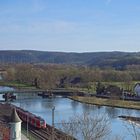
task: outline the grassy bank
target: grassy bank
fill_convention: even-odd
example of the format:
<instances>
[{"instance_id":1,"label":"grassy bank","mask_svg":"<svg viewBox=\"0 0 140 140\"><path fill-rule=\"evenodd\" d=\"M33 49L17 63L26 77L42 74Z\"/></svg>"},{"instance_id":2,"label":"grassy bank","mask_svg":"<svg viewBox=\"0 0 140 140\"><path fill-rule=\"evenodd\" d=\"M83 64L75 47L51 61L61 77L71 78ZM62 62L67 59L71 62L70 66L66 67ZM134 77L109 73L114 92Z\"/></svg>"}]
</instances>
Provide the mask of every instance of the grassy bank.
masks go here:
<instances>
[{"instance_id":1,"label":"grassy bank","mask_svg":"<svg viewBox=\"0 0 140 140\"><path fill-rule=\"evenodd\" d=\"M115 82L111 81L113 82L100 82L106 87L110 86L108 85L113 85L119 87L121 89L125 90L129 90L133 92L135 84L140 82L140 81L136 81L126 82ZM97 85L98 82L93 82L89 83L89 88L84 87L86 88L78 87L68 87L66 88L71 89L85 92L90 93L96 94L94 93L96 93L96 89Z\"/></svg>"},{"instance_id":2,"label":"grassy bank","mask_svg":"<svg viewBox=\"0 0 140 140\"><path fill-rule=\"evenodd\" d=\"M128 101L109 99L105 99L93 97L86 97L76 96L72 96L74 97L70 97L70 99L84 103L96 105L103 106L108 106L122 108L135 109L140 110L140 102Z\"/></svg>"},{"instance_id":3,"label":"grassy bank","mask_svg":"<svg viewBox=\"0 0 140 140\"><path fill-rule=\"evenodd\" d=\"M5 82L1 81L0 84L0 86L7 86L17 88L22 88L26 89L24 88L31 89L35 89L35 87L31 85L24 83L26 84L15 82Z\"/></svg>"}]
</instances>

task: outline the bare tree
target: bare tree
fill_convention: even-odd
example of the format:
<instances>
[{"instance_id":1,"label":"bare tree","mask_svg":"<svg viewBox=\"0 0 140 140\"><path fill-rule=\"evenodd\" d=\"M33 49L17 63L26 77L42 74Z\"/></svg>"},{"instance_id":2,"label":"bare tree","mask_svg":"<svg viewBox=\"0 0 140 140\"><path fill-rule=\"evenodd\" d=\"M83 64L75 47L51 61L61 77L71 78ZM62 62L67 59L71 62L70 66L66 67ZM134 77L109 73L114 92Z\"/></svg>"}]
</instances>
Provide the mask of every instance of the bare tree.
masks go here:
<instances>
[{"instance_id":1,"label":"bare tree","mask_svg":"<svg viewBox=\"0 0 140 140\"><path fill-rule=\"evenodd\" d=\"M116 135L112 137L111 136L110 140L124 140L126 138L123 136Z\"/></svg>"},{"instance_id":2,"label":"bare tree","mask_svg":"<svg viewBox=\"0 0 140 140\"><path fill-rule=\"evenodd\" d=\"M139 117L130 116L132 115L131 112L130 113L128 109L127 114L129 115L120 117L122 118L124 122L124 126L127 130L130 136L131 135L133 138L133 140L140 140L140 126Z\"/></svg>"},{"instance_id":3,"label":"bare tree","mask_svg":"<svg viewBox=\"0 0 140 140\"><path fill-rule=\"evenodd\" d=\"M92 116L89 114L86 113L82 115L78 115L71 118L69 122L63 121L60 128L62 128L60 129L70 135L72 135L78 139L89 140L103 140L110 132L110 123L108 118L107 117L107 116L94 115Z\"/></svg>"},{"instance_id":4,"label":"bare tree","mask_svg":"<svg viewBox=\"0 0 140 140\"><path fill-rule=\"evenodd\" d=\"M139 140L140 139L140 126L137 126L137 122L134 121L130 121L129 119L127 124L125 124L125 126L127 129L129 133L135 140ZM128 123L130 123L128 124Z\"/></svg>"}]
</instances>

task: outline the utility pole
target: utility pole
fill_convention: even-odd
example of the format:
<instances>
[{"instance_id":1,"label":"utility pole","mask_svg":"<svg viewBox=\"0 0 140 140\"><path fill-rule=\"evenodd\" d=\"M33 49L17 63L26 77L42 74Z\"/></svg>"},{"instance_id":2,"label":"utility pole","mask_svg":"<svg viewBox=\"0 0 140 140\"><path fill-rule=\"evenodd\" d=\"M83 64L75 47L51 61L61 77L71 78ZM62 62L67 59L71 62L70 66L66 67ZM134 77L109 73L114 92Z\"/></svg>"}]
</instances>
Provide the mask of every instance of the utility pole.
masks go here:
<instances>
[{"instance_id":1,"label":"utility pole","mask_svg":"<svg viewBox=\"0 0 140 140\"><path fill-rule=\"evenodd\" d=\"M52 140L56 139L54 137L54 114L55 106L53 106L52 111Z\"/></svg>"},{"instance_id":2,"label":"utility pole","mask_svg":"<svg viewBox=\"0 0 140 140\"><path fill-rule=\"evenodd\" d=\"M28 124L29 118L27 113L27 139L28 137L28 126L29 128Z\"/></svg>"}]
</instances>

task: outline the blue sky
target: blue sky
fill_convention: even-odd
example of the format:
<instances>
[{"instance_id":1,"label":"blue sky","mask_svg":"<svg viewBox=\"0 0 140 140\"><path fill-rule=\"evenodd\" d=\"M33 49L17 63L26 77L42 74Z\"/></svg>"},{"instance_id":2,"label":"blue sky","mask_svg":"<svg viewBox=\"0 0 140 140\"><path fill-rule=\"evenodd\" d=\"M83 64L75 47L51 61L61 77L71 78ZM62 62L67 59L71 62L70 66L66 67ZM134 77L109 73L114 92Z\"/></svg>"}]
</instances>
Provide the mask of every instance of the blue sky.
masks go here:
<instances>
[{"instance_id":1,"label":"blue sky","mask_svg":"<svg viewBox=\"0 0 140 140\"><path fill-rule=\"evenodd\" d=\"M50 51L77 52L86 52L109 51L136 51L134 52L140 51L140 0L0 0L0 50L20 50L24 49Z\"/></svg>"}]
</instances>

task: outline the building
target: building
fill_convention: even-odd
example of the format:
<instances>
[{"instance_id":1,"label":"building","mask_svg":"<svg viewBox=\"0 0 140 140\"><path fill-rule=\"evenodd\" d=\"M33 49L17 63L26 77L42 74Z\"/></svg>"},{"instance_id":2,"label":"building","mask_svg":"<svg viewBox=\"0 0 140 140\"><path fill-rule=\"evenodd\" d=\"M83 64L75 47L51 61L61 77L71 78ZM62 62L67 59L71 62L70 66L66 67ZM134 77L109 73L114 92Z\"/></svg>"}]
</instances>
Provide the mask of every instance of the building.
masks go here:
<instances>
[{"instance_id":1,"label":"building","mask_svg":"<svg viewBox=\"0 0 140 140\"><path fill-rule=\"evenodd\" d=\"M136 94L136 95L140 97L140 83L137 83L134 87L134 91Z\"/></svg>"},{"instance_id":2,"label":"building","mask_svg":"<svg viewBox=\"0 0 140 140\"><path fill-rule=\"evenodd\" d=\"M0 121L0 140L10 140L10 129L9 125L5 122L1 120Z\"/></svg>"},{"instance_id":3,"label":"building","mask_svg":"<svg viewBox=\"0 0 140 140\"><path fill-rule=\"evenodd\" d=\"M13 111L11 117L9 125L10 123L10 140L21 140L21 122L22 122L18 115L17 114L16 109L13 109Z\"/></svg>"},{"instance_id":4,"label":"building","mask_svg":"<svg viewBox=\"0 0 140 140\"><path fill-rule=\"evenodd\" d=\"M21 121L17 114L16 109L12 109L9 105L10 104L4 104L0 103L0 140L21 140Z\"/></svg>"}]
</instances>

